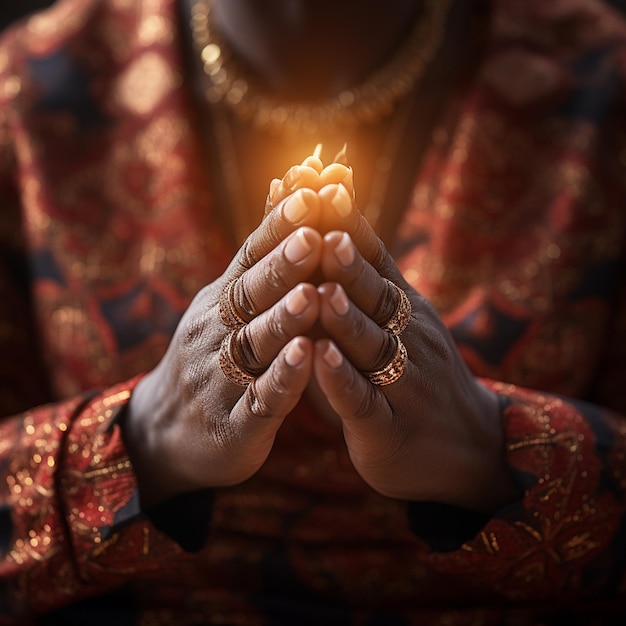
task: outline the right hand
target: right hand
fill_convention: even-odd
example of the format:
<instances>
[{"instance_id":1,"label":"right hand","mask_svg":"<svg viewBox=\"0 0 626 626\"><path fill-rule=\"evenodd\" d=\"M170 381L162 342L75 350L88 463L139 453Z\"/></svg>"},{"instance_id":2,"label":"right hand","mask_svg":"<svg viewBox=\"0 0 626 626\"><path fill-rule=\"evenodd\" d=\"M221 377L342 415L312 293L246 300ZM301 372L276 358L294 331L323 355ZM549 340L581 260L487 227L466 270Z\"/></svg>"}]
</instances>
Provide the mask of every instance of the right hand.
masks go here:
<instances>
[{"instance_id":1,"label":"right hand","mask_svg":"<svg viewBox=\"0 0 626 626\"><path fill-rule=\"evenodd\" d=\"M123 423L124 439L137 476L143 506L152 506L182 492L241 483L255 473L267 459L280 425L299 400L312 375L313 347L311 339L305 336L313 327L319 315L319 301L315 286L309 282L319 265L323 242L317 229L320 203L317 194L309 189L302 189L277 203L246 241L222 276L199 292L184 315L162 360L138 384L132 395ZM220 321L218 303L223 290L235 278L234 300L238 306L238 314L247 322L234 342L237 363L250 372L259 372L258 378L247 387L237 386L225 378L217 360L222 339L231 331Z\"/></svg>"}]
</instances>

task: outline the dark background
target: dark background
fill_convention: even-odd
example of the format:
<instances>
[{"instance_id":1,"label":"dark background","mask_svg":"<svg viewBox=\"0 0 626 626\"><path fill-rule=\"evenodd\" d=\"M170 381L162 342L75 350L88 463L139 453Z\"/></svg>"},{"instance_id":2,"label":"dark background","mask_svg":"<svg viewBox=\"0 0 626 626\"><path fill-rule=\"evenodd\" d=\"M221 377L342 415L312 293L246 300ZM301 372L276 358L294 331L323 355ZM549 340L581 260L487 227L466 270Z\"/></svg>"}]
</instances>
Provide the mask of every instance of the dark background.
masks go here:
<instances>
[{"instance_id":1,"label":"dark background","mask_svg":"<svg viewBox=\"0 0 626 626\"><path fill-rule=\"evenodd\" d=\"M3 6L0 7L0 30L1 30L20 17L28 14L39 9L53 4L54 0L3 0ZM626 0L605 0L610 4L612 4L626 13ZM548 2L551 0L545 0Z\"/></svg>"},{"instance_id":2,"label":"dark background","mask_svg":"<svg viewBox=\"0 0 626 626\"><path fill-rule=\"evenodd\" d=\"M0 7L0 31L14 21L37 10L53 4L54 0L5 0L2 7ZM605 0L610 3L626 13L626 0Z\"/></svg>"},{"instance_id":3,"label":"dark background","mask_svg":"<svg viewBox=\"0 0 626 626\"><path fill-rule=\"evenodd\" d=\"M53 0L3 0L2 5L0 8L0 31L12 22L21 17L39 9L53 4Z\"/></svg>"}]
</instances>

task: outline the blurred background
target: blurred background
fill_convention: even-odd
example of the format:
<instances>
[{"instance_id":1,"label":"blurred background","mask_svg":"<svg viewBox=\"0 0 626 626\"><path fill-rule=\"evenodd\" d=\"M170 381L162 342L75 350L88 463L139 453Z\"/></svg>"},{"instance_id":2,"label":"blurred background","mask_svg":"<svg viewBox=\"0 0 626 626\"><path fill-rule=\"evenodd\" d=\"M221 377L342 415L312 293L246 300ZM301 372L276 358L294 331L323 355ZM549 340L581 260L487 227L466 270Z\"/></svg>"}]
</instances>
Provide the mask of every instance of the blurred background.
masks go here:
<instances>
[{"instance_id":1,"label":"blurred background","mask_svg":"<svg viewBox=\"0 0 626 626\"><path fill-rule=\"evenodd\" d=\"M53 4L54 0L4 0L0 8L0 30L4 29L8 25L21 17L29 14L39 9Z\"/></svg>"},{"instance_id":2,"label":"blurred background","mask_svg":"<svg viewBox=\"0 0 626 626\"><path fill-rule=\"evenodd\" d=\"M55 0L3 0L0 9L0 31L16 20L37 10L53 4ZM625 12L626 12L626 0L604 0Z\"/></svg>"}]
</instances>

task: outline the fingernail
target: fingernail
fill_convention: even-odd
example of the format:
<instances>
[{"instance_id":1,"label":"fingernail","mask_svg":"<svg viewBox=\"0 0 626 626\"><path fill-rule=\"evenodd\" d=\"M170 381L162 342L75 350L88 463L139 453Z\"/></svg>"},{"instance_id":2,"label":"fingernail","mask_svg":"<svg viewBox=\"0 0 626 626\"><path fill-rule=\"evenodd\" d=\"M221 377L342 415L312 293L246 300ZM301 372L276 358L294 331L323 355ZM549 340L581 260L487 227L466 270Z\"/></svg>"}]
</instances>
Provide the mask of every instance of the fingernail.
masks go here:
<instances>
[{"instance_id":1,"label":"fingernail","mask_svg":"<svg viewBox=\"0 0 626 626\"><path fill-rule=\"evenodd\" d=\"M303 260L310 252L312 248L307 240L303 229L301 228L296 231L286 243L284 251L285 256L290 263L295 264Z\"/></svg>"},{"instance_id":2,"label":"fingernail","mask_svg":"<svg viewBox=\"0 0 626 626\"><path fill-rule=\"evenodd\" d=\"M316 170L318 174L322 172L323 168L324 168L323 163L320 158L316 155L310 155L303 160L301 165L311 167Z\"/></svg>"},{"instance_id":3,"label":"fingernail","mask_svg":"<svg viewBox=\"0 0 626 626\"><path fill-rule=\"evenodd\" d=\"M329 342L326 350L323 355L323 359L329 367L334 369L338 369L341 365L343 361L343 357L341 353L333 342Z\"/></svg>"},{"instance_id":4,"label":"fingernail","mask_svg":"<svg viewBox=\"0 0 626 626\"><path fill-rule=\"evenodd\" d=\"M268 197L273 202L278 189L281 183L281 179L275 178L270 181Z\"/></svg>"},{"instance_id":5,"label":"fingernail","mask_svg":"<svg viewBox=\"0 0 626 626\"><path fill-rule=\"evenodd\" d=\"M287 170L282 180L286 188L294 190L298 188L320 188L315 182L319 182L319 173L312 167L305 165L294 165Z\"/></svg>"},{"instance_id":6,"label":"fingernail","mask_svg":"<svg viewBox=\"0 0 626 626\"><path fill-rule=\"evenodd\" d=\"M343 233L341 240L335 249L335 253L340 263L345 267L349 266L353 263L355 256L354 248L350 237L347 233Z\"/></svg>"},{"instance_id":7,"label":"fingernail","mask_svg":"<svg viewBox=\"0 0 626 626\"><path fill-rule=\"evenodd\" d=\"M309 304L309 302L302 287L298 286L295 290L293 290L287 295L286 304L286 308L289 314L296 316L301 314L305 311Z\"/></svg>"},{"instance_id":8,"label":"fingernail","mask_svg":"<svg viewBox=\"0 0 626 626\"><path fill-rule=\"evenodd\" d=\"M348 192L343 184L332 183L325 186L319 192L319 197L324 201L328 203L332 206L339 217L343 218L350 214L352 210L352 201Z\"/></svg>"},{"instance_id":9,"label":"fingernail","mask_svg":"<svg viewBox=\"0 0 626 626\"><path fill-rule=\"evenodd\" d=\"M289 366L296 367L300 365L304 360L306 356L306 352L302 348L299 340L294 340L287 346L285 354L285 360Z\"/></svg>"},{"instance_id":10,"label":"fingernail","mask_svg":"<svg viewBox=\"0 0 626 626\"><path fill-rule=\"evenodd\" d=\"M349 308L349 302L344 290L340 285L336 285L335 289L333 294L329 300L331 306L337 315L343 316L348 312Z\"/></svg>"},{"instance_id":11,"label":"fingernail","mask_svg":"<svg viewBox=\"0 0 626 626\"><path fill-rule=\"evenodd\" d=\"M354 182L353 177L353 172L351 166L346 169L348 170L341 184L346 188L346 190L349 196L353 199L355 198Z\"/></svg>"},{"instance_id":12,"label":"fingernail","mask_svg":"<svg viewBox=\"0 0 626 626\"><path fill-rule=\"evenodd\" d=\"M299 189L288 199L283 208L283 215L290 223L295 224L301 221L307 213L309 209L306 203L303 189Z\"/></svg>"},{"instance_id":13,"label":"fingernail","mask_svg":"<svg viewBox=\"0 0 626 626\"><path fill-rule=\"evenodd\" d=\"M339 184L338 187L337 192L331 203L340 217L346 217L352 210L352 201L347 190L343 184Z\"/></svg>"},{"instance_id":14,"label":"fingernail","mask_svg":"<svg viewBox=\"0 0 626 626\"><path fill-rule=\"evenodd\" d=\"M346 189L349 195L354 198L354 175L351 167L337 163L332 163L324 168L320 174L320 179L323 186L341 183Z\"/></svg>"}]
</instances>

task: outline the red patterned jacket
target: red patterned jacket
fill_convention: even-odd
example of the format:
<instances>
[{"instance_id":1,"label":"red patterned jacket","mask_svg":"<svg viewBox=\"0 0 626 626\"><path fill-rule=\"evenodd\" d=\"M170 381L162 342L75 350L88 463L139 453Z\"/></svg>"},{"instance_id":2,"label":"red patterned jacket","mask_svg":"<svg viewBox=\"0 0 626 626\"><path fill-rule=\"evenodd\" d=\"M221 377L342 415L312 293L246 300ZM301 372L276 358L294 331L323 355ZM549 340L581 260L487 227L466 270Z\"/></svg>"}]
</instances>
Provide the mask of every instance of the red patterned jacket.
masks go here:
<instances>
[{"instance_id":1,"label":"red patterned jacket","mask_svg":"<svg viewBox=\"0 0 626 626\"><path fill-rule=\"evenodd\" d=\"M197 290L220 275L232 254L214 214L183 75L174 0L60 0L52 8L5 32L0 43L0 410L0 615L2 623L231 624L501 624L591 623L626 615L626 419L626 347L626 102L624 97L626 22L599 0L494 0L484 55L467 89L445 113L426 154L395 244L397 261L409 281L437 307L474 372L501 395L508 464L525 495L487 520L447 507L390 500L370 490L352 469L339 432L318 418L304 402L289 417L264 468L245 484L187 498L148 514L140 510L132 468L115 422L139 375L157 363L181 314Z\"/></svg>"}]
</instances>

